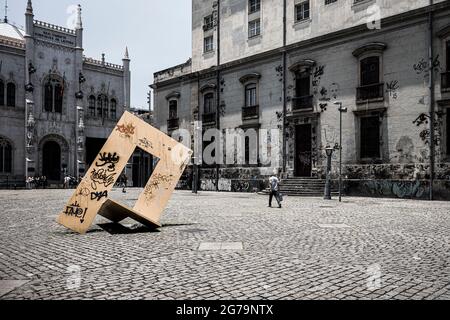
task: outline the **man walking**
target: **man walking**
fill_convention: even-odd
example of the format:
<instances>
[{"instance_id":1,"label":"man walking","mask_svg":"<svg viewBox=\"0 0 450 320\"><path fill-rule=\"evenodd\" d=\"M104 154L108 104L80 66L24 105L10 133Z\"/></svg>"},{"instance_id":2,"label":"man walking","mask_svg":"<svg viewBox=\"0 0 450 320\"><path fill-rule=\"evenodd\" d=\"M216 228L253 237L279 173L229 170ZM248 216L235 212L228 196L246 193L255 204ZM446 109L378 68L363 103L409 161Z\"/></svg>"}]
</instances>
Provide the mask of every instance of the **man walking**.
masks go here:
<instances>
[{"instance_id":1,"label":"man walking","mask_svg":"<svg viewBox=\"0 0 450 320\"><path fill-rule=\"evenodd\" d=\"M279 208L282 208L279 191L279 180L277 176L275 175L269 178L270 191L269 202L269 207L272 207L273 196L276 200L278 202Z\"/></svg>"}]
</instances>

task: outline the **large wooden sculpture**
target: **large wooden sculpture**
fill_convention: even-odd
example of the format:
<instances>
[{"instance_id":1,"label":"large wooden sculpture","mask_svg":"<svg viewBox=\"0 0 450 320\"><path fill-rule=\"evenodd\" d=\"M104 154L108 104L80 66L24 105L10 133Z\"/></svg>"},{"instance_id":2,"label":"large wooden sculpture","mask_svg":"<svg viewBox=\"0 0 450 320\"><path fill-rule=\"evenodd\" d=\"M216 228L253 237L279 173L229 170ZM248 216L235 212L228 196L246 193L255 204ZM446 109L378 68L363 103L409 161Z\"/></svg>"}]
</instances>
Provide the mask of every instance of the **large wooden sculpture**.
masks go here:
<instances>
[{"instance_id":1,"label":"large wooden sculpture","mask_svg":"<svg viewBox=\"0 0 450 320\"><path fill-rule=\"evenodd\" d=\"M64 226L81 234L85 234L92 224L97 214L117 223L127 218L131 218L151 228L159 228L161 216L182 174L191 159L192 151L130 113L126 111L84 178L57 221ZM158 164L153 174L133 209L128 208L116 202L109 199L109 194L136 148L136 146L160 159Z\"/></svg>"}]
</instances>

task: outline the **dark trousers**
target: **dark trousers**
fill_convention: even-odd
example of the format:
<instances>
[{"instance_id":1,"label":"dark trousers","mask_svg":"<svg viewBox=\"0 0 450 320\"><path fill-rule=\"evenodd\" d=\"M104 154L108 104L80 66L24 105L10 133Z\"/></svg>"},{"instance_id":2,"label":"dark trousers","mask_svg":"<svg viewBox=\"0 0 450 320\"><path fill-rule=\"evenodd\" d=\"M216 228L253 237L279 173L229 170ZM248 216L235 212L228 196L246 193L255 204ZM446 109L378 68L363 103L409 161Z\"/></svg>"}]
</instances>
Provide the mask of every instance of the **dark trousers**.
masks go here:
<instances>
[{"instance_id":1,"label":"dark trousers","mask_svg":"<svg viewBox=\"0 0 450 320\"><path fill-rule=\"evenodd\" d=\"M281 204L279 200L279 195L278 191L272 191L270 192L269 201L269 206L273 206L272 205L273 198L274 196L279 206L281 205Z\"/></svg>"}]
</instances>

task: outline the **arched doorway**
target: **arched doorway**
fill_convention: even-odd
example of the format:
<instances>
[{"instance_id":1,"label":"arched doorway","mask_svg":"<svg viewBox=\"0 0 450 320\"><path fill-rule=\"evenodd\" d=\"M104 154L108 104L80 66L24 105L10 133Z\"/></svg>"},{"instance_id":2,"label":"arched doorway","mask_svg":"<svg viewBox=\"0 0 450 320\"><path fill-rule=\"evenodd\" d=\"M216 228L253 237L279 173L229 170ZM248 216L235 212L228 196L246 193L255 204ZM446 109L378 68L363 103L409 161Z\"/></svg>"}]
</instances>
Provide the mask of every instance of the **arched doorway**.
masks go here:
<instances>
[{"instance_id":1,"label":"arched doorway","mask_svg":"<svg viewBox=\"0 0 450 320\"><path fill-rule=\"evenodd\" d=\"M43 154L42 153L43 165L43 175L47 177L47 180L52 181L61 181L61 147L57 142L53 141L47 141L44 145L42 150Z\"/></svg>"}]
</instances>

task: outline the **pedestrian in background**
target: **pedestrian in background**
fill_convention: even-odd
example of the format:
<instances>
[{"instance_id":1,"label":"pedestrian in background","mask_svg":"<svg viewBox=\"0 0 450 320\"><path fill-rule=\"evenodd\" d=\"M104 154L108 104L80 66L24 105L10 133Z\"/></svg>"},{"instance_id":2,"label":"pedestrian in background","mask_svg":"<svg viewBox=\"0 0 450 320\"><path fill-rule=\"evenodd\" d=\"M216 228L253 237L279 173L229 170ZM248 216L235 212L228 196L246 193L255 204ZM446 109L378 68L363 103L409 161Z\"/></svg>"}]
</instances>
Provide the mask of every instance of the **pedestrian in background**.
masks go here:
<instances>
[{"instance_id":1,"label":"pedestrian in background","mask_svg":"<svg viewBox=\"0 0 450 320\"><path fill-rule=\"evenodd\" d=\"M279 185L280 181L278 177L277 176L277 172L274 172L274 175L269 178L270 193L269 198L269 207L272 207L272 203L274 196L278 204L279 208L282 208L281 201L281 199L279 189Z\"/></svg>"}]
</instances>

